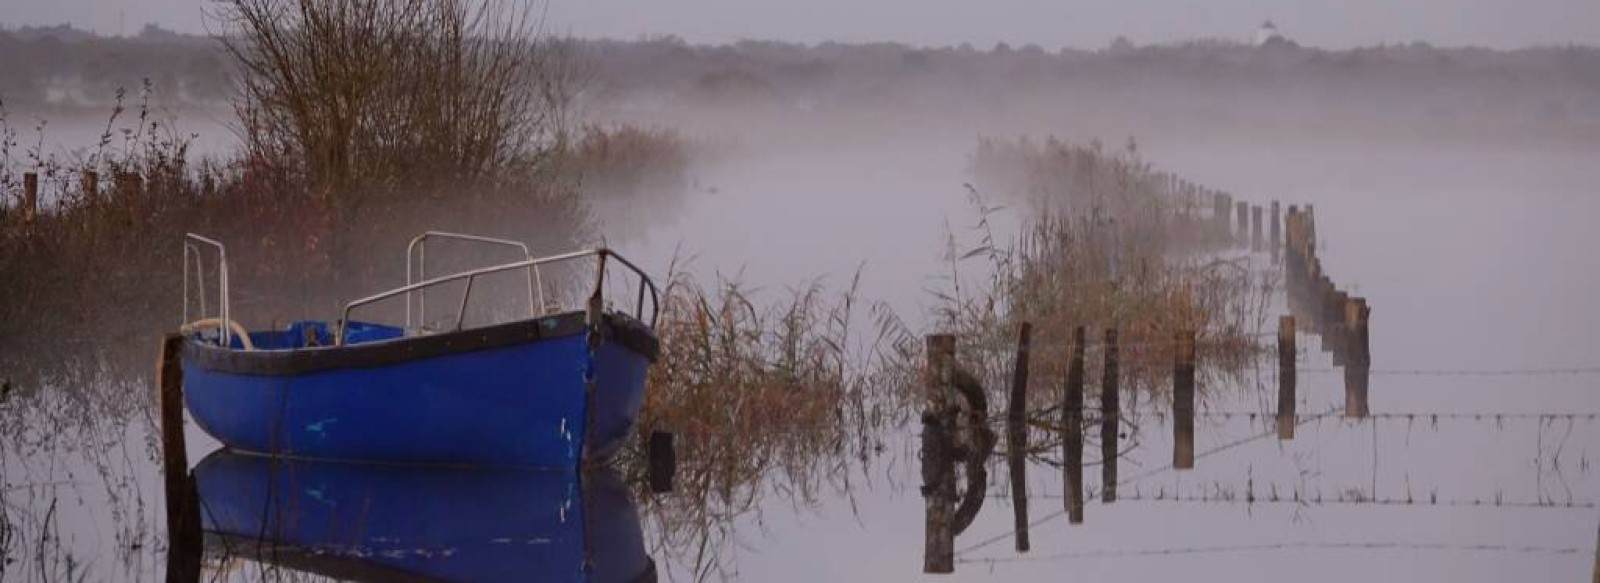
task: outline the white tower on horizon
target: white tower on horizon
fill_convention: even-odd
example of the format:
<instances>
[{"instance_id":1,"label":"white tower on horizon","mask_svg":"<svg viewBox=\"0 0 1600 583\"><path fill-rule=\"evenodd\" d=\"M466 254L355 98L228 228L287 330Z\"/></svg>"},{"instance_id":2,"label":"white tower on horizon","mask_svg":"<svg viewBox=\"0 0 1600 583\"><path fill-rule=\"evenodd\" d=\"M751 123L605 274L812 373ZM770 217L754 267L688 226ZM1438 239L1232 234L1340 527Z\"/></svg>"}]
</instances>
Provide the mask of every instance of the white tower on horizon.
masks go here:
<instances>
[{"instance_id":1,"label":"white tower on horizon","mask_svg":"<svg viewBox=\"0 0 1600 583\"><path fill-rule=\"evenodd\" d=\"M1284 39L1284 37L1274 23L1270 20L1266 20L1256 32L1255 41L1255 46L1261 46L1274 39Z\"/></svg>"}]
</instances>

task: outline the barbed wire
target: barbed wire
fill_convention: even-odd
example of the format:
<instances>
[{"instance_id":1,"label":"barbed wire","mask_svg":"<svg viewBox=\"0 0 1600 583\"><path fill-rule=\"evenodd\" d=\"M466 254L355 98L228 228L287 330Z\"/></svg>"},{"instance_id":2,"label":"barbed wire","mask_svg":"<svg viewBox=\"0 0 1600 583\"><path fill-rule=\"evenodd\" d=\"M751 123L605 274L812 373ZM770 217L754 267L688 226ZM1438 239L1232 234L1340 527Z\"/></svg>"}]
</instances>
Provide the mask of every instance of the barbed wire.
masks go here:
<instances>
[{"instance_id":1,"label":"barbed wire","mask_svg":"<svg viewBox=\"0 0 1600 583\"><path fill-rule=\"evenodd\" d=\"M965 564L990 564L1020 562L1034 562L1067 559L1160 556L1289 550L1399 550L1414 551L1425 550L1448 551L1499 552L1530 554L1570 555L1590 553L1592 549L1576 547L1552 547L1525 545L1432 543L1397 541L1362 541L1358 542L1293 542L1138 549L1115 549L1065 552L996 557L956 558L954 562Z\"/></svg>"},{"instance_id":2,"label":"barbed wire","mask_svg":"<svg viewBox=\"0 0 1600 583\"><path fill-rule=\"evenodd\" d=\"M1190 503L1195 504L1291 505L1314 506L1329 506L1338 505L1478 507L1590 509L1600 508L1600 504L1593 501L1536 501L1469 499L1441 499L1431 496L1423 499L1409 498L1377 498L1373 497L1323 498L1319 495L1315 498L1296 495L1291 497L1264 497L1252 495L1212 495L1189 496L1160 494L1148 495L1136 491L1131 495L1119 492L1117 501ZM1057 500L1064 498L1061 494L1041 493L1028 495L1028 499ZM989 499L1012 499L1012 493L987 495Z\"/></svg>"},{"instance_id":3,"label":"barbed wire","mask_svg":"<svg viewBox=\"0 0 1600 583\"><path fill-rule=\"evenodd\" d=\"M1195 454L1194 459L1197 460L1230 450L1249 443L1277 435L1277 430L1273 429L1216 446L1211 449ZM977 550L1007 539L1015 534L1017 529L1013 528L983 539L976 543L955 551L956 556ZM1118 481L1115 485L1119 487L1174 469L1172 463ZM1052 511L1029 523L1028 528L1034 528L1067 513L1065 508ZM1310 416L1306 419L1297 421L1296 425L1303 425L1317 419L1334 414L1337 409L1331 407L1326 413Z\"/></svg>"}]
</instances>

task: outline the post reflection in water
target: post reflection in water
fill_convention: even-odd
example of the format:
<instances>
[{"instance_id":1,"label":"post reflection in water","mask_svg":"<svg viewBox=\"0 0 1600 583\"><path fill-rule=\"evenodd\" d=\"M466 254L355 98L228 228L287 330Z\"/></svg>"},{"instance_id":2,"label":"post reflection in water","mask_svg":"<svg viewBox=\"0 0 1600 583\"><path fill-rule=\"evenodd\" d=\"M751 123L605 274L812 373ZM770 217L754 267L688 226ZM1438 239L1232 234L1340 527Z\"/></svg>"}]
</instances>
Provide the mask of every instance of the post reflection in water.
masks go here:
<instances>
[{"instance_id":1,"label":"post reflection in water","mask_svg":"<svg viewBox=\"0 0 1600 583\"><path fill-rule=\"evenodd\" d=\"M485 469L355 464L277 459L218 450L203 460L193 471L202 516L203 548L175 539L174 552L186 547L203 554L208 568L222 569L239 558L291 570L348 580L533 581L655 581L655 566L645 549L638 513L623 484L609 467L580 471Z\"/></svg>"}]
</instances>

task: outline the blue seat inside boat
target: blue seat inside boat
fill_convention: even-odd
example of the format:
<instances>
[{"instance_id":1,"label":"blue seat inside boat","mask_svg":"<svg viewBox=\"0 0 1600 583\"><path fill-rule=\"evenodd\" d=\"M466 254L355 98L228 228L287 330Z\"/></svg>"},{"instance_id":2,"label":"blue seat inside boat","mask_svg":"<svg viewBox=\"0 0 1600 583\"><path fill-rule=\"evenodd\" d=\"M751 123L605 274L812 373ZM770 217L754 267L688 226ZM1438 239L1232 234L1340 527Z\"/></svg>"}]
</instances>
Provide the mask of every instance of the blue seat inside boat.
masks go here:
<instances>
[{"instance_id":1,"label":"blue seat inside boat","mask_svg":"<svg viewBox=\"0 0 1600 583\"><path fill-rule=\"evenodd\" d=\"M346 326L346 344L354 344L399 338L404 335L404 330L399 327L359 321L349 321Z\"/></svg>"},{"instance_id":2,"label":"blue seat inside boat","mask_svg":"<svg viewBox=\"0 0 1600 583\"><path fill-rule=\"evenodd\" d=\"M283 330L256 331L248 333L252 344L256 350L289 350L334 345L335 337L327 322L308 320L291 323ZM367 322L353 321L347 325L346 344L350 345L399 338L404 335L403 328ZM215 340L216 334L214 329L196 333L197 337ZM243 341L236 337L231 340L231 348L244 349Z\"/></svg>"}]
</instances>

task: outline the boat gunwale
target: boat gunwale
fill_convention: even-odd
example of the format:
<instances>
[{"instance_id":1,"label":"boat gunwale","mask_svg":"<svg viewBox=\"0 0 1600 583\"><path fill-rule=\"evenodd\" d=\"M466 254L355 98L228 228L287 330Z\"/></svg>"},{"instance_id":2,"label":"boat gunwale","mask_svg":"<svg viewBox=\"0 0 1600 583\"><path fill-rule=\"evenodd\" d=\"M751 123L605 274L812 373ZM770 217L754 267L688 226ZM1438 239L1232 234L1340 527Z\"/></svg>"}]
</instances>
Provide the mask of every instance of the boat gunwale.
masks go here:
<instances>
[{"instance_id":1,"label":"boat gunwale","mask_svg":"<svg viewBox=\"0 0 1600 583\"><path fill-rule=\"evenodd\" d=\"M278 350L238 350L192 340L184 344L183 359L186 365L192 364L208 371L255 376L293 376L334 370L379 367L411 361L531 343L583 333L586 328L586 315L582 310L445 333L397 338L355 344ZM621 313L605 313L601 319L600 327L603 337L644 356L653 362L659 357L660 343L653 331L640 321Z\"/></svg>"}]
</instances>

